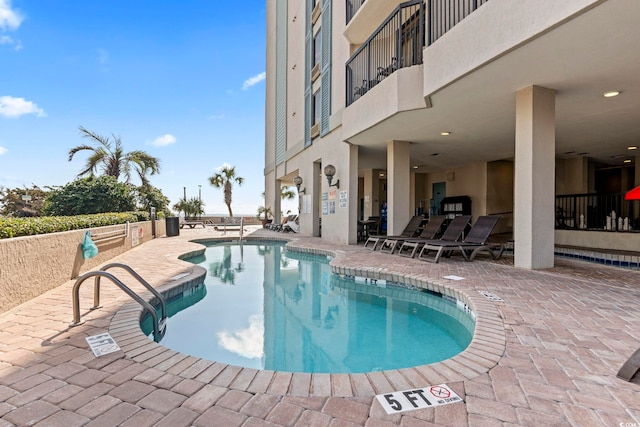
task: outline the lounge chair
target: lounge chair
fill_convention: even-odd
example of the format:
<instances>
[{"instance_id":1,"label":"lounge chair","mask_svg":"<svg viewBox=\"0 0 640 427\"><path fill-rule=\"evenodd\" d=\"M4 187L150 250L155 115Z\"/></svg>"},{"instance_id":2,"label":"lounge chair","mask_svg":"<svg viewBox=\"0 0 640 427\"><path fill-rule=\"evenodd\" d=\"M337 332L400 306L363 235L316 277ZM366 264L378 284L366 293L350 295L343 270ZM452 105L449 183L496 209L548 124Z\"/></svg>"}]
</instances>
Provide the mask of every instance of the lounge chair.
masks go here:
<instances>
[{"instance_id":1,"label":"lounge chair","mask_svg":"<svg viewBox=\"0 0 640 427\"><path fill-rule=\"evenodd\" d=\"M449 255L452 251L459 250L466 261L472 261L480 251L488 251L492 258L495 260L491 245L487 243L488 239L494 228L500 218L499 216L480 216L464 239L459 242L443 242L433 243L429 242L424 244L418 258L422 260L437 263L443 254ZM427 253L432 250L436 252L435 257L431 258L426 257Z\"/></svg>"},{"instance_id":2,"label":"lounge chair","mask_svg":"<svg viewBox=\"0 0 640 427\"><path fill-rule=\"evenodd\" d=\"M181 217L180 216L179 225L181 229L187 226L192 229L199 225L200 225L204 228L206 228L204 221L189 221L185 220Z\"/></svg>"},{"instance_id":3,"label":"lounge chair","mask_svg":"<svg viewBox=\"0 0 640 427\"><path fill-rule=\"evenodd\" d=\"M299 227L297 215L294 220L289 220L285 223L283 224L281 232L289 232L298 233L299 231Z\"/></svg>"},{"instance_id":4,"label":"lounge chair","mask_svg":"<svg viewBox=\"0 0 640 427\"><path fill-rule=\"evenodd\" d=\"M375 250L378 243L382 243L385 239L395 237L399 237L410 238L415 236L421 224L424 219L422 216L413 216L410 220L406 227L400 235L395 236L377 235L371 236L365 241L364 248L372 250ZM372 244L371 248L368 244Z\"/></svg>"},{"instance_id":5,"label":"lounge chair","mask_svg":"<svg viewBox=\"0 0 640 427\"><path fill-rule=\"evenodd\" d=\"M296 220L294 219L298 216L296 215L289 215L283 219L281 223L274 223L268 224L268 229L272 231L281 231L283 230L283 226L289 221Z\"/></svg>"},{"instance_id":6,"label":"lounge chair","mask_svg":"<svg viewBox=\"0 0 640 427\"><path fill-rule=\"evenodd\" d=\"M440 215L438 216L432 216L429 221L424 227L418 238L423 239L435 239L441 229L443 224L446 220L446 216ZM396 248L400 248L401 244L408 238L402 237L398 237L388 236L383 242L379 249L381 251L393 254Z\"/></svg>"},{"instance_id":7,"label":"lounge chair","mask_svg":"<svg viewBox=\"0 0 640 427\"><path fill-rule=\"evenodd\" d=\"M428 243L437 244L441 242L456 242L461 238L464 231L468 225L471 219L471 215L465 215L461 216L456 216L447 227L440 239L408 239L404 241L399 250L398 255L406 257L414 257L418 250Z\"/></svg>"}]
</instances>

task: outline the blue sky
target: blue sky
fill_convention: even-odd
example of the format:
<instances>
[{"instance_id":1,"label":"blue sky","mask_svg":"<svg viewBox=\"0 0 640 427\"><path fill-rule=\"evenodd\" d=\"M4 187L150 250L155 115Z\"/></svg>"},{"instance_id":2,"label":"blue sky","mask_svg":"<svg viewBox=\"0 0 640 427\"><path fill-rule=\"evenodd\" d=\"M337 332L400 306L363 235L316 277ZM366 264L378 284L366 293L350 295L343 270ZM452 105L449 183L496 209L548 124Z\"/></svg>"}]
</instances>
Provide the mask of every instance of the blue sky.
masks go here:
<instances>
[{"instance_id":1,"label":"blue sky","mask_svg":"<svg viewBox=\"0 0 640 427\"><path fill-rule=\"evenodd\" d=\"M233 165L246 182L241 186L234 186L232 207L235 214L255 214L258 205L263 204L264 132L265 0L245 0L240 10L235 2L215 0L110 0L0 0L0 186L10 187L62 185L73 180L85 164L87 153L79 152L70 163L67 159L69 149L88 141L80 138L79 125L104 136L119 135L126 151L144 150L161 160L161 173L150 179L175 204L187 186L187 197L197 197L200 185L207 213L226 213L222 192L211 186L207 180L223 163Z\"/></svg>"}]
</instances>

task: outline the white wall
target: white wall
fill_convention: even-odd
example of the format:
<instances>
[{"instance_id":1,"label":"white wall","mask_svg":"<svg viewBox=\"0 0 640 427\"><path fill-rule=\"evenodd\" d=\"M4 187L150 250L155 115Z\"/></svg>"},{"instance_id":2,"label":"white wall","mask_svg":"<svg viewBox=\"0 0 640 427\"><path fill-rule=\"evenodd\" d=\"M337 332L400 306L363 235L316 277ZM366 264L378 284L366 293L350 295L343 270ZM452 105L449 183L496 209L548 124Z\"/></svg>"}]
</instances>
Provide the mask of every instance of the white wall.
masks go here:
<instances>
[{"instance_id":1,"label":"white wall","mask_svg":"<svg viewBox=\"0 0 640 427\"><path fill-rule=\"evenodd\" d=\"M425 64L439 64L424 68L424 96L428 96L477 68L495 59L524 42L544 32L568 18L600 2L596 0L491 0L480 7L436 41L432 45L425 48L423 56Z\"/></svg>"}]
</instances>

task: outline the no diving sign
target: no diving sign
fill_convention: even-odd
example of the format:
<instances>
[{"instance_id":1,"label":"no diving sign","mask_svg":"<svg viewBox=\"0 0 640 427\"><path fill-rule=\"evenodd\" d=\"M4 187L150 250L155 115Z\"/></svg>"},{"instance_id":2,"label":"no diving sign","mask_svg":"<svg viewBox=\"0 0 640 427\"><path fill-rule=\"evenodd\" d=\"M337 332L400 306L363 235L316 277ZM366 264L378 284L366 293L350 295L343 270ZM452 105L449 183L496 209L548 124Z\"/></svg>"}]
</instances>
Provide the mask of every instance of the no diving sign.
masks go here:
<instances>
[{"instance_id":1,"label":"no diving sign","mask_svg":"<svg viewBox=\"0 0 640 427\"><path fill-rule=\"evenodd\" d=\"M453 403L462 402L462 399L452 390L446 385L442 384L433 386L378 395L376 397L382 406L388 414L393 414L413 410L421 409Z\"/></svg>"}]
</instances>

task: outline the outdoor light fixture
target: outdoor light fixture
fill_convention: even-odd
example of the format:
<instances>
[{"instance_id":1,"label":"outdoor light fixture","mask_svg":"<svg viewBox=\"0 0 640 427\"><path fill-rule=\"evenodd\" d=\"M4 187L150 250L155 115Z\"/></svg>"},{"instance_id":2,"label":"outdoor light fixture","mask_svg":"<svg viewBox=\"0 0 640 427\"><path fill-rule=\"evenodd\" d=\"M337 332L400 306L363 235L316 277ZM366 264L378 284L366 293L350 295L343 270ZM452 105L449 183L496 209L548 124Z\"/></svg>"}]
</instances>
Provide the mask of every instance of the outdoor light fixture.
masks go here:
<instances>
[{"instance_id":1,"label":"outdoor light fixture","mask_svg":"<svg viewBox=\"0 0 640 427\"><path fill-rule=\"evenodd\" d=\"M298 176L297 175L294 179L294 182L297 188L299 194L300 193L306 194L306 187L301 190L300 188L303 183L303 181L302 177Z\"/></svg>"},{"instance_id":2,"label":"outdoor light fixture","mask_svg":"<svg viewBox=\"0 0 640 427\"><path fill-rule=\"evenodd\" d=\"M338 179L335 184L331 184L332 181L334 176L335 176L336 170L334 166L330 164L331 165L327 165L324 169L324 173L327 178L329 185L329 187L336 186L339 190L339 186L340 180Z\"/></svg>"},{"instance_id":3,"label":"outdoor light fixture","mask_svg":"<svg viewBox=\"0 0 640 427\"><path fill-rule=\"evenodd\" d=\"M620 93L620 91L608 91L603 94L604 97L608 98L618 96Z\"/></svg>"}]
</instances>

